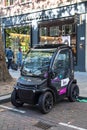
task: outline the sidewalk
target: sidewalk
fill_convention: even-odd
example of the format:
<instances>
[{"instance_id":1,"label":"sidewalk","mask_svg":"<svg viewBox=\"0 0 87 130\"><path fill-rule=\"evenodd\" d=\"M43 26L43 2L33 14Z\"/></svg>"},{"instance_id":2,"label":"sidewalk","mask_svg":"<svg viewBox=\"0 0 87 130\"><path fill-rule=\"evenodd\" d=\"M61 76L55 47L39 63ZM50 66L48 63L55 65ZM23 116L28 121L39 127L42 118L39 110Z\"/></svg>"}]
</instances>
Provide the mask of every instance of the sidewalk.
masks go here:
<instances>
[{"instance_id":1,"label":"sidewalk","mask_svg":"<svg viewBox=\"0 0 87 130\"><path fill-rule=\"evenodd\" d=\"M83 97L87 97L87 72L75 72L75 78L77 79L77 83L79 87L80 91L80 96Z\"/></svg>"},{"instance_id":2,"label":"sidewalk","mask_svg":"<svg viewBox=\"0 0 87 130\"><path fill-rule=\"evenodd\" d=\"M3 102L9 101L11 96L12 90L13 92L13 87L16 82L16 81L20 76L20 70L16 71L11 69L9 71L10 75L14 78L14 81L13 81L9 83L10 82L6 83L2 83L4 82L0 83L0 103Z\"/></svg>"},{"instance_id":3,"label":"sidewalk","mask_svg":"<svg viewBox=\"0 0 87 130\"><path fill-rule=\"evenodd\" d=\"M10 71L9 69L9 71L11 75L15 80L14 81L7 84L5 83L0 83L0 102L2 102L10 99L11 93L13 89L13 87L16 82L16 81L20 76L20 70L16 71L11 69ZM75 77L77 80L78 85L80 90L80 97L87 97L87 72L75 72Z\"/></svg>"}]
</instances>

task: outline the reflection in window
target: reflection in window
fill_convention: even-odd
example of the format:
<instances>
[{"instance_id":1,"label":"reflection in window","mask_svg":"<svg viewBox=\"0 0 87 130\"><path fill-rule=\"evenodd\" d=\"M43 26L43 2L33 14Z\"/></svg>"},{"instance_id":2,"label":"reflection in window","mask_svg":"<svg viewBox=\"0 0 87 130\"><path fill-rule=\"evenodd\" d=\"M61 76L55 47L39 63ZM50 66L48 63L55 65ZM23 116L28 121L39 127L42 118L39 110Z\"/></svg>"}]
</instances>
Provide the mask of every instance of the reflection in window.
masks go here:
<instances>
[{"instance_id":1,"label":"reflection in window","mask_svg":"<svg viewBox=\"0 0 87 130\"><path fill-rule=\"evenodd\" d=\"M23 73L27 75L37 75L35 76L40 75L44 75L45 72L47 72L51 57L52 57L54 50L47 50L43 49L45 50L39 49L32 50L34 49L32 49L30 53L29 52L24 62L24 66L22 70Z\"/></svg>"},{"instance_id":2,"label":"reflection in window","mask_svg":"<svg viewBox=\"0 0 87 130\"><path fill-rule=\"evenodd\" d=\"M55 71L55 76L58 76L60 78L65 78L69 76L65 74L68 74L68 71L70 64L69 60L70 62L69 58L69 51L67 50L62 50L59 54L58 52L55 58L54 63L52 69L54 73Z\"/></svg>"},{"instance_id":3,"label":"reflection in window","mask_svg":"<svg viewBox=\"0 0 87 130\"><path fill-rule=\"evenodd\" d=\"M50 36L58 36L59 32L59 26L52 26L54 27L50 27Z\"/></svg>"},{"instance_id":4,"label":"reflection in window","mask_svg":"<svg viewBox=\"0 0 87 130\"><path fill-rule=\"evenodd\" d=\"M41 27L40 30L40 36L46 36L47 34L47 28L45 27Z\"/></svg>"},{"instance_id":5,"label":"reflection in window","mask_svg":"<svg viewBox=\"0 0 87 130\"><path fill-rule=\"evenodd\" d=\"M6 47L8 48L10 45L13 51L14 51L15 59L16 61L16 55L18 51L19 46L22 50L23 54L23 58L24 58L26 54L29 50L30 46L30 41L31 37L30 32L31 34L31 27L27 26L23 26L19 27L15 27L11 28L5 30L6 34Z\"/></svg>"}]
</instances>

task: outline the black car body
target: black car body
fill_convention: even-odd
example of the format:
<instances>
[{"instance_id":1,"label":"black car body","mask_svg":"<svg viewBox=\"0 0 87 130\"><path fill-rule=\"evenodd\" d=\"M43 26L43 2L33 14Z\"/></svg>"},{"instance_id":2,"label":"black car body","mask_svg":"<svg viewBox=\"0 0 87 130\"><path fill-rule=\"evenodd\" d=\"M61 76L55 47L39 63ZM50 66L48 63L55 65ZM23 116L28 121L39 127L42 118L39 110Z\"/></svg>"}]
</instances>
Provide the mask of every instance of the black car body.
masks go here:
<instances>
[{"instance_id":1,"label":"black car body","mask_svg":"<svg viewBox=\"0 0 87 130\"><path fill-rule=\"evenodd\" d=\"M46 44L44 45L38 45L35 47L31 49L31 50L26 57L22 66L21 73L21 75L17 82L17 83L14 87L14 89L11 96L11 101L13 105L17 107L21 106L25 103L31 104L34 105L38 104L38 105L40 109L43 113L48 113L52 108L54 103L66 97L72 102L76 101L77 97L78 99L79 92L79 88L78 88L76 79L74 79L74 72L73 55L71 47L68 46L64 44Z\"/></svg>"}]
</instances>

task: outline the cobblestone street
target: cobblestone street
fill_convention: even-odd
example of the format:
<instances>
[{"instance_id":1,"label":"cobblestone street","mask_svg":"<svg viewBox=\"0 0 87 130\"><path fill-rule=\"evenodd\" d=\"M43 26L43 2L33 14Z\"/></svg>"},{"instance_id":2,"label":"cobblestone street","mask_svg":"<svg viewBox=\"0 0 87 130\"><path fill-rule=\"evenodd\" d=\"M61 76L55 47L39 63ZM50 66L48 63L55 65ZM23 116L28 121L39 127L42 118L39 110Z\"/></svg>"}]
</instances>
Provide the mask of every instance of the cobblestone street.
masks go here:
<instances>
[{"instance_id":1,"label":"cobblestone street","mask_svg":"<svg viewBox=\"0 0 87 130\"><path fill-rule=\"evenodd\" d=\"M76 126L77 129L75 129L76 130L79 128L80 128L79 130L83 130L87 130L87 104L85 103L81 103L77 102L73 103L70 103L66 100L63 101L54 106L53 110L49 113L44 115L45 114L40 113L40 112L37 107L33 107L26 104L22 107L18 109L19 111L17 112L13 110L16 109L12 106L10 102L2 104L2 106L7 106L7 108L4 108L0 106L0 130L49 130L48 129L51 130L51 129L56 130L74 130L74 129L63 126L60 125L61 122L70 125ZM46 128L45 124L44 127L40 124L43 123L45 122L46 124L51 126L45 129ZM11 110L7 109L9 108L14 108ZM21 111L24 111L24 113L21 113ZM39 126L37 125L39 122ZM81 129L82 128L84 129Z\"/></svg>"}]
</instances>

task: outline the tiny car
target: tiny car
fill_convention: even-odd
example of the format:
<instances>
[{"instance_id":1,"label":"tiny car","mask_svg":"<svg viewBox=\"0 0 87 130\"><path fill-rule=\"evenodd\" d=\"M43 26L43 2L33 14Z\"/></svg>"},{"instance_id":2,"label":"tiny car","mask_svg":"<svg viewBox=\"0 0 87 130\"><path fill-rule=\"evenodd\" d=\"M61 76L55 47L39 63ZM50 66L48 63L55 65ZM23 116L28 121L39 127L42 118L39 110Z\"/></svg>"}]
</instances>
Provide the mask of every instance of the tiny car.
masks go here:
<instances>
[{"instance_id":1,"label":"tiny car","mask_svg":"<svg viewBox=\"0 0 87 130\"><path fill-rule=\"evenodd\" d=\"M54 104L63 99L66 98L71 102L75 102L77 99L79 95L79 88L77 84L77 80L75 79L74 78L74 68L73 53L71 47L64 44L45 44L43 45L37 45L31 49L29 53L27 55L23 63L21 70L21 75L17 81L17 82L14 87L14 89L11 95L11 102L14 106L19 107L20 107L25 103L33 105L37 105L41 112L45 114L49 112L50 112L54 105Z\"/></svg>"}]
</instances>

